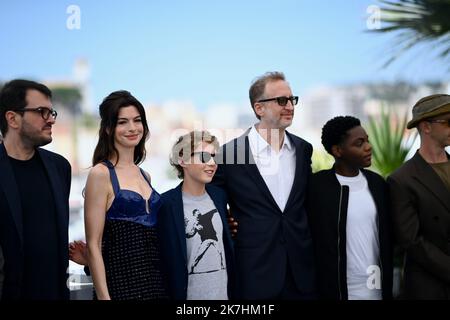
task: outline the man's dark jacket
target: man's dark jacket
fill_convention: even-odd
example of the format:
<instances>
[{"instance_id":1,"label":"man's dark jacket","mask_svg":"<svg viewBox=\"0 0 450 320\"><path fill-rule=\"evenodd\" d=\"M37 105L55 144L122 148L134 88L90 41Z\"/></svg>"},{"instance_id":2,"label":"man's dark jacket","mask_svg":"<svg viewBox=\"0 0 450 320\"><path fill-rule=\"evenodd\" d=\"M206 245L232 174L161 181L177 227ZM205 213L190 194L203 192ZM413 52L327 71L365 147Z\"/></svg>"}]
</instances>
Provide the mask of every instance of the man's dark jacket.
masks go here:
<instances>
[{"instance_id":1,"label":"man's dark jacket","mask_svg":"<svg viewBox=\"0 0 450 320\"><path fill-rule=\"evenodd\" d=\"M341 186L335 174L335 169L330 169L314 173L308 190L308 213L313 234L319 292L320 299L343 300L348 300L347 279L346 228L349 193L349 186ZM372 171L361 169L368 182L368 186L376 205L377 213L380 254L381 280L383 299L392 299L393 268L393 253L391 237L391 220L389 210L389 201L387 184L382 177Z\"/></svg>"}]
</instances>

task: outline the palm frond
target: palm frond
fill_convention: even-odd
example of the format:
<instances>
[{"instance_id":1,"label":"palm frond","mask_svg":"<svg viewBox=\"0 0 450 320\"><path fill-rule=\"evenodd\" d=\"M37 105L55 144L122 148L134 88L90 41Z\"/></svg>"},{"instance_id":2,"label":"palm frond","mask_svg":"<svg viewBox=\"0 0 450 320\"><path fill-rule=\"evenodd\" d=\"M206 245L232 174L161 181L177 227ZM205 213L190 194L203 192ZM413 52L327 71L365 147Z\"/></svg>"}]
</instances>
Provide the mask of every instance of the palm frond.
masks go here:
<instances>
[{"instance_id":1,"label":"palm frond","mask_svg":"<svg viewBox=\"0 0 450 320\"><path fill-rule=\"evenodd\" d=\"M395 2L391 0L378 0L384 5L381 9L381 14L380 21L386 25L378 29L371 30L372 32L385 33L401 32L402 35L401 40L395 39L393 47L397 48L384 65L388 66L406 51L419 44L429 42L434 49L439 51L438 57L443 58L447 57L450 53L450 0L399 0Z\"/></svg>"},{"instance_id":2,"label":"palm frond","mask_svg":"<svg viewBox=\"0 0 450 320\"><path fill-rule=\"evenodd\" d=\"M374 117L369 117L368 129L369 135L373 150L373 160L372 164L375 170L380 173L383 177L386 177L396 169L402 165L417 135L416 133L405 135L405 131L407 122L407 118L406 114L401 120L391 111L387 111L383 105L379 119L375 119Z\"/></svg>"}]
</instances>

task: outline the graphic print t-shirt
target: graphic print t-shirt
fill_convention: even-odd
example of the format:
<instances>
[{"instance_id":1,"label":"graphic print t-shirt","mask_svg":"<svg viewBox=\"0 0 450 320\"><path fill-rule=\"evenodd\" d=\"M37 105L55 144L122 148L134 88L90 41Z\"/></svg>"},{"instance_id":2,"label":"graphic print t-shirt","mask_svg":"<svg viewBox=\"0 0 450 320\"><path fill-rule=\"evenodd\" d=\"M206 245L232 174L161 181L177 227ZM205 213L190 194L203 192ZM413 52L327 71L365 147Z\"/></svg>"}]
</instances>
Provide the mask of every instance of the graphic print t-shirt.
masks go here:
<instances>
[{"instance_id":1,"label":"graphic print t-shirt","mask_svg":"<svg viewBox=\"0 0 450 320\"><path fill-rule=\"evenodd\" d=\"M183 198L185 229L187 252L188 283L187 294L187 300L228 300L227 289L227 275L225 255L223 240L223 227L220 215L213 202L207 193L200 196L193 196L183 192Z\"/></svg>"}]
</instances>

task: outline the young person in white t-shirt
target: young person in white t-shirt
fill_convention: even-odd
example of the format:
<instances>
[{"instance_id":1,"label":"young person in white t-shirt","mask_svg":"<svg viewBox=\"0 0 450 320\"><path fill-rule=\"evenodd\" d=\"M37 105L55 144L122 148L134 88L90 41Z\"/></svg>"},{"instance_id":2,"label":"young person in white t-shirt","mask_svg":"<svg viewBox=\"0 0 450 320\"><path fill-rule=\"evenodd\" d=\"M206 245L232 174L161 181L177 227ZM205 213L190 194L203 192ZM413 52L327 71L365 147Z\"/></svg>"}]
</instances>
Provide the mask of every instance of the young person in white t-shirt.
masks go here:
<instances>
[{"instance_id":1,"label":"young person in white t-shirt","mask_svg":"<svg viewBox=\"0 0 450 320\"><path fill-rule=\"evenodd\" d=\"M390 299L392 295L392 247L387 184L380 175L365 169L371 165L372 149L368 136L358 119L350 116L339 116L328 121L322 129L322 143L326 150L336 159L333 168L314 173L309 188L308 213L313 233L319 294L322 299L350 300L373 300Z\"/></svg>"}]
</instances>

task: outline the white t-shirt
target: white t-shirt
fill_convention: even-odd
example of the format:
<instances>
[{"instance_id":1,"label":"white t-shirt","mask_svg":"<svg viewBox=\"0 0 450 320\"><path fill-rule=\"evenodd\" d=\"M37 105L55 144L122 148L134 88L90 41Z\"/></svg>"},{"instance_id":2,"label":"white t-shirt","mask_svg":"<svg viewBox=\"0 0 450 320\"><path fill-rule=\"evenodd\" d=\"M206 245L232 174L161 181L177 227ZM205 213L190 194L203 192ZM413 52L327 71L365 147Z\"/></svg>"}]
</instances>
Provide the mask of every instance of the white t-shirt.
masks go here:
<instances>
[{"instance_id":1,"label":"white t-shirt","mask_svg":"<svg viewBox=\"0 0 450 320\"><path fill-rule=\"evenodd\" d=\"M349 186L349 197L347 215L346 230L347 276L348 300L378 300L382 299L381 285L381 275L379 251L378 220L375 203L369 189L367 180L360 170L358 175L354 177L347 177L336 174L336 176L341 185L345 185Z\"/></svg>"}]
</instances>

